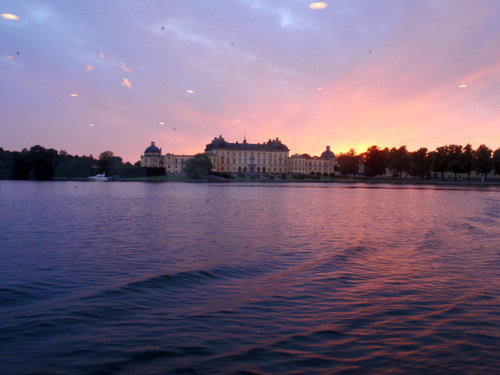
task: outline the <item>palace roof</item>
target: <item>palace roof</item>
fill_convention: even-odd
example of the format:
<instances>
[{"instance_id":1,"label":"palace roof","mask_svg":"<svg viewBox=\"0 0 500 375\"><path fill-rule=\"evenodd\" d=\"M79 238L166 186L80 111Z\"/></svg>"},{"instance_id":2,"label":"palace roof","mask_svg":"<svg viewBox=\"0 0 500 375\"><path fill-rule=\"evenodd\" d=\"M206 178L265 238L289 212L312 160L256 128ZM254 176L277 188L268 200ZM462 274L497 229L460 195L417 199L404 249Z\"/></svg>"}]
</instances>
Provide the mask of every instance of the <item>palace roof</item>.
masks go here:
<instances>
[{"instance_id":1,"label":"palace roof","mask_svg":"<svg viewBox=\"0 0 500 375\"><path fill-rule=\"evenodd\" d=\"M273 140L269 139L268 142L253 144L255 143L247 143L246 138L242 143L236 142L234 143L228 142L221 136L214 138L210 144L206 145L205 151L209 151L217 149L244 150L269 151L289 151L288 147L285 145L277 138Z\"/></svg>"},{"instance_id":2,"label":"palace roof","mask_svg":"<svg viewBox=\"0 0 500 375\"><path fill-rule=\"evenodd\" d=\"M162 150L155 146L155 142L151 142L151 144L149 147L148 146L144 152L145 155L160 155Z\"/></svg>"}]
</instances>

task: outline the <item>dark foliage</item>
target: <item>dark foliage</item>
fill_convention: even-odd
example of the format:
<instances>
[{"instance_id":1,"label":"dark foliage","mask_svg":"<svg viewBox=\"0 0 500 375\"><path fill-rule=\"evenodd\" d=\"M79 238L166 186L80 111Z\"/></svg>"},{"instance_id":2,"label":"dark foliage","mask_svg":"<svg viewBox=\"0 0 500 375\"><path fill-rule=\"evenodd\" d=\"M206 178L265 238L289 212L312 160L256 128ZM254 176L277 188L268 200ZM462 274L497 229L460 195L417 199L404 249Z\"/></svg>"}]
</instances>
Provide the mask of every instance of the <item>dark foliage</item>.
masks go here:
<instances>
[{"instance_id":1,"label":"dark foliage","mask_svg":"<svg viewBox=\"0 0 500 375\"><path fill-rule=\"evenodd\" d=\"M186 161L184 168L184 172L191 178L196 179L207 178L211 171L213 166L209 157L205 154L196 154L195 156Z\"/></svg>"},{"instance_id":2,"label":"dark foliage","mask_svg":"<svg viewBox=\"0 0 500 375\"><path fill-rule=\"evenodd\" d=\"M367 151L362 155L364 166L364 173L366 177L373 177L377 175L384 175L388 167L389 161L389 152L388 148L382 149L374 145L367 149Z\"/></svg>"},{"instance_id":3,"label":"dark foliage","mask_svg":"<svg viewBox=\"0 0 500 375\"><path fill-rule=\"evenodd\" d=\"M58 151L51 149L46 149L39 145L35 145L30 150L24 149L21 151L7 151L0 148L0 179L31 180L43 180L84 178L102 172L106 172L106 175L111 177L118 176L125 178L130 177L143 177L147 175L146 169L141 167L139 162L133 165L129 162L123 163L122 158L115 156L110 151L100 154L105 157L96 160L92 155L88 156L75 156L68 154L65 150Z\"/></svg>"},{"instance_id":4,"label":"dark foliage","mask_svg":"<svg viewBox=\"0 0 500 375\"><path fill-rule=\"evenodd\" d=\"M421 178L421 179L430 178L430 162L429 157L427 152L427 148L421 148L416 151L410 153L410 174L413 176Z\"/></svg>"},{"instance_id":5,"label":"dark foliage","mask_svg":"<svg viewBox=\"0 0 500 375\"><path fill-rule=\"evenodd\" d=\"M493 152L493 163L494 173L500 175L500 148L499 148Z\"/></svg>"},{"instance_id":6,"label":"dark foliage","mask_svg":"<svg viewBox=\"0 0 500 375\"><path fill-rule=\"evenodd\" d=\"M410 155L408 151L405 146L401 146L399 149L393 148L390 150L389 155L388 166L391 171L395 177L402 178L404 172L408 173L410 172L411 162Z\"/></svg>"},{"instance_id":7,"label":"dark foliage","mask_svg":"<svg viewBox=\"0 0 500 375\"><path fill-rule=\"evenodd\" d=\"M479 146L477 150L474 153L474 168L478 173L482 175L483 180L486 180L488 173L490 173L493 168L492 150L483 144Z\"/></svg>"},{"instance_id":8,"label":"dark foliage","mask_svg":"<svg viewBox=\"0 0 500 375\"><path fill-rule=\"evenodd\" d=\"M354 175L359 172L359 168L361 157L357 155L354 149L350 149L350 151L346 153L341 153L337 155L338 166L336 167L342 176Z\"/></svg>"},{"instance_id":9,"label":"dark foliage","mask_svg":"<svg viewBox=\"0 0 500 375\"><path fill-rule=\"evenodd\" d=\"M164 167L149 167L145 168L147 172L147 176L151 177L158 176L162 176L166 175L166 171Z\"/></svg>"}]
</instances>

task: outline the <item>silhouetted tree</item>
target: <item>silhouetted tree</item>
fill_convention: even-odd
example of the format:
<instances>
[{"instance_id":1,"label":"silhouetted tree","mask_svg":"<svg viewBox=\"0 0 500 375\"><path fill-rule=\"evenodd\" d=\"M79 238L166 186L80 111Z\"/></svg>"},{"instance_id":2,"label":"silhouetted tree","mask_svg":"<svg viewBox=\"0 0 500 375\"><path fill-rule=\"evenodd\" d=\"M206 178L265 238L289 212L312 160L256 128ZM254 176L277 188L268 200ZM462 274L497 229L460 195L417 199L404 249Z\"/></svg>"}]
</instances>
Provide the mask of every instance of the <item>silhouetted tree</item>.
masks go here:
<instances>
[{"instance_id":1,"label":"silhouetted tree","mask_svg":"<svg viewBox=\"0 0 500 375\"><path fill-rule=\"evenodd\" d=\"M478 147L478 148L474 153L474 169L482 175L482 181L486 180L488 173L492 171L493 165L492 154L492 150L483 144Z\"/></svg>"},{"instance_id":2,"label":"silhouetted tree","mask_svg":"<svg viewBox=\"0 0 500 375\"><path fill-rule=\"evenodd\" d=\"M46 149L39 145L35 145L30 150L24 149L21 151L6 151L0 148L0 179L47 180L54 178L80 178L95 174L99 163L107 169L108 174L118 174L122 177L143 177L147 175L146 168L141 167L139 161L133 165L130 162L124 163L121 157L115 156L109 151L102 154L106 154L103 160L107 160L107 168L102 164L102 160L97 160L92 155L88 156L69 155L66 150L57 151L53 149ZM164 174L166 168L161 168Z\"/></svg>"},{"instance_id":3,"label":"silhouetted tree","mask_svg":"<svg viewBox=\"0 0 500 375\"><path fill-rule=\"evenodd\" d=\"M184 172L191 178L195 179L206 178L209 174L213 167L212 163L209 157L205 154L197 154L192 158L188 159L184 167Z\"/></svg>"},{"instance_id":4,"label":"silhouetted tree","mask_svg":"<svg viewBox=\"0 0 500 375\"><path fill-rule=\"evenodd\" d=\"M13 154L13 178L17 180L26 180L30 179L30 155L28 149L24 149L20 152L15 151Z\"/></svg>"},{"instance_id":5,"label":"silhouetted tree","mask_svg":"<svg viewBox=\"0 0 500 375\"><path fill-rule=\"evenodd\" d=\"M462 146L460 145L451 144L446 146L447 163L450 171L454 173L454 180L457 181L457 174L463 170L462 163Z\"/></svg>"},{"instance_id":6,"label":"silhouetted tree","mask_svg":"<svg viewBox=\"0 0 500 375\"><path fill-rule=\"evenodd\" d=\"M461 168L464 173L467 173L467 179L470 180L470 176L474 166L474 152L471 145L467 144L463 149L462 151L461 158L461 163L460 161Z\"/></svg>"},{"instance_id":7,"label":"silhouetted tree","mask_svg":"<svg viewBox=\"0 0 500 375\"><path fill-rule=\"evenodd\" d=\"M410 162L410 156L408 151L405 146L401 146L398 150L394 147L390 150L389 155L389 159L388 166L394 175L402 179L403 172L409 172L411 163Z\"/></svg>"},{"instance_id":8,"label":"silhouetted tree","mask_svg":"<svg viewBox=\"0 0 500 375\"><path fill-rule=\"evenodd\" d=\"M493 154L493 165L494 173L500 175L500 148L499 148L495 150Z\"/></svg>"},{"instance_id":9,"label":"silhouetted tree","mask_svg":"<svg viewBox=\"0 0 500 375\"><path fill-rule=\"evenodd\" d=\"M410 173L412 176L416 176L423 179L430 177L430 162L427 151L427 148L422 147L416 151L410 153L410 158L411 164Z\"/></svg>"},{"instance_id":10,"label":"silhouetted tree","mask_svg":"<svg viewBox=\"0 0 500 375\"><path fill-rule=\"evenodd\" d=\"M54 161L58 154L56 150L52 149L48 150L38 144L30 149L30 178L37 180L51 180L54 176Z\"/></svg>"},{"instance_id":11,"label":"silhouetted tree","mask_svg":"<svg viewBox=\"0 0 500 375\"><path fill-rule=\"evenodd\" d=\"M342 176L353 175L357 174L359 172L360 156L356 154L355 150L352 148L346 153L339 153L337 156L337 169L341 174Z\"/></svg>"},{"instance_id":12,"label":"silhouetted tree","mask_svg":"<svg viewBox=\"0 0 500 375\"><path fill-rule=\"evenodd\" d=\"M100 173L104 173L108 176L110 175L111 159L113 157L114 153L111 151L105 151L100 154L98 162L98 166L99 170Z\"/></svg>"},{"instance_id":13,"label":"silhouetted tree","mask_svg":"<svg viewBox=\"0 0 500 375\"><path fill-rule=\"evenodd\" d=\"M377 175L383 175L385 174L389 159L389 152L388 148L382 149L375 145L368 148L366 152L363 155L364 172L365 176L369 177L373 177Z\"/></svg>"},{"instance_id":14,"label":"silhouetted tree","mask_svg":"<svg viewBox=\"0 0 500 375\"><path fill-rule=\"evenodd\" d=\"M112 156L109 161L109 176L112 176L119 175L123 164L123 160L121 157L117 156Z\"/></svg>"},{"instance_id":15,"label":"silhouetted tree","mask_svg":"<svg viewBox=\"0 0 500 375\"><path fill-rule=\"evenodd\" d=\"M13 153L9 151L5 151L4 149L0 147L0 179L13 179L13 166L14 160L13 162L14 157Z\"/></svg>"},{"instance_id":16,"label":"silhouetted tree","mask_svg":"<svg viewBox=\"0 0 500 375\"><path fill-rule=\"evenodd\" d=\"M431 162L431 167L432 171L441 173L441 179L444 180L444 174L448 169L448 163L447 150L445 146L437 147L436 150L429 153L429 158Z\"/></svg>"}]
</instances>

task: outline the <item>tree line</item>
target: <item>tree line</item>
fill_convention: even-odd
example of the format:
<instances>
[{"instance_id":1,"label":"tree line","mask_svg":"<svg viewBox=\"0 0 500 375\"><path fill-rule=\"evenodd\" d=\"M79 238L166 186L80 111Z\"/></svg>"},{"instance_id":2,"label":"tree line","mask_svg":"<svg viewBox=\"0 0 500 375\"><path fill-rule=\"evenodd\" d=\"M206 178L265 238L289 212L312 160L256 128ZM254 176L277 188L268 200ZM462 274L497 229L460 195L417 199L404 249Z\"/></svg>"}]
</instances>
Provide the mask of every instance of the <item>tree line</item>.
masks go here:
<instances>
[{"instance_id":1,"label":"tree line","mask_svg":"<svg viewBox=\"0 0 500 375\"><path fill-rule=\"evenodd\" d=\"M465 146L450 144L431 151L424 147L412 152L408 151L406 146L387 148L383 149L375 145L368 148L366 152L359 154L353 149L345 153L337 154L337 165L336 170L343 176L352 176L362 174L368 178L386 175L388 170L393 177L400 178L410 176L422 179L430 179L433 173L444 179L445 173L452 172L456 181L458 174L466 174L469 180L473 170L481 175L484 181L492 173L500 175L500 148L494 151L482 144L475 151L469 143ZM134 164L128 162L124 163L121 157L115 155L110 151L103 151L97 159L92 156L73 156L62 150L48 149L38 145L19 151L8 151L0 147L0 179L29 180L43 180L84 178L104 172L108 177L119 176L125 178L165 175L165 168L142 168L139 161ZM211 169L211 164L199 155L189 162L185 171L189 176L196 178L207 175Z\"/></svg>"},{"instance_id":2,"label":"tree line","mask_svg":"<svg viewBox=\"0 0 500 375\"><path fill-rule=\"evenodd\" d=\"M459 173L467 174L468 181L473 171L481 175L485 181L489 173L500 174L500 148L494 151L483 144L474 150L470 144L464 146L451 144L444 146L438 147L433 152L424 147L412 152L408 151L405 146L382 149L375 145L368 148L366 152L359 154L352 148L349 152L337 154L338 163L337 168L342 176L356 175L360 173L361 167L364 175L370 179L378 175L386 175L388 170L394 177L403 178L403 176L410 176L422 179L430 179L433 173L444 179L447 172L452 172L456 181Z\"/></svg>"},{"instance_id":3,"label":"tree line","mask_svg":"<svg viewBox=\"0 0 500 375\"><path fill-rule=\"evenodd\" d=\"M140 162L133 164L129 162L124 163L122 158L114 155L112 151L103 151L96 160L92 155L86 156L70 155L65 150L58 151L52 148L47 149L39 145L30 148L29 150L25 148L21 151L10 151L0 148L0 179L29 180L43 180L84 178L101 173L105 173L108 177L118 176L126 178L129 177L143 177L156 172L140 166Z\"/></svg>"}]
</instances>

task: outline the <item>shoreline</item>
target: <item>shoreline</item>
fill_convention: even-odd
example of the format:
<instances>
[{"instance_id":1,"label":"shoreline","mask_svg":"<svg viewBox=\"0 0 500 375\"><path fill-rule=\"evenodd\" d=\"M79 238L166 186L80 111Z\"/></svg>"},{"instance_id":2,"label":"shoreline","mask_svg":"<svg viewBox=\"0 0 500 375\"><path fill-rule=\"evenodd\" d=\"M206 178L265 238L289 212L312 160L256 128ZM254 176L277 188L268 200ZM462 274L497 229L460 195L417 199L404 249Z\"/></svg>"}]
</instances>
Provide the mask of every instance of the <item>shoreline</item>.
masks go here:
<instances>
[{"instance_id":1,"label":"shoreline","mask_svg":"<svg viewBox=\"0 0 500 375\"><path fill-rule=\"evenodd\" d=\"M157 183L174 183L178 182L193 183L258 183L281 184L288 184L292 183L307 184L315 183L324 184L348 184L353 185L357 184L378 185L382 184L397 185L409 185L420 186L424 185L439 186L472 186L477 187L500 186L500 179L482 181L478 180L471 181L455 180L442 180L438 179L422 180L405 179L401 180L383 179L357 179L349 178L319 179L270 179L266 178L260 179L243 178L231 179L219 178L191 179L179 176L160 176L162 177L138 178L124 178L112 179L105 182L134 182ZM95 182L84 178L70 179L60 179L49 180L52 181ZM30 181L28 180L2 180L5 181Z\"/></svg>"},{"instance_id":2,"label":"shoreline","mask_svg":"<svg viewBox=\"0 0 500 375\"><path fill-rule=\"evenodd\" d=\"M431 179L427 180L409 179L396 179L376 178L372 179L356 178L343 178L339 177L335 178L315 179L308 178L304 179L297 179L289 178L285 179L277 178L234 178L229 179L225 178L217 177L201 179L190 179L184 176L158 176L154 177L124 178L112 178L108 181L98 181L101 182L134 182L157 183L177 183L181 182L188 183L226 183L230 184L239 183L254 183L277 184L341 184L354 185L358 184L373 185L380 185L385 184L389 185L416 186L421 186L425 185L434 186L442 186L485 187L500 187L500 178L496 178L484 181L478 180L473 180L469 181L465 180L451 180ZM54 178L50 180L22 180L4 179L0 181L21 181L44 182L99 182L93 181L88 178Z\"/></svg>"}]
</instances>

